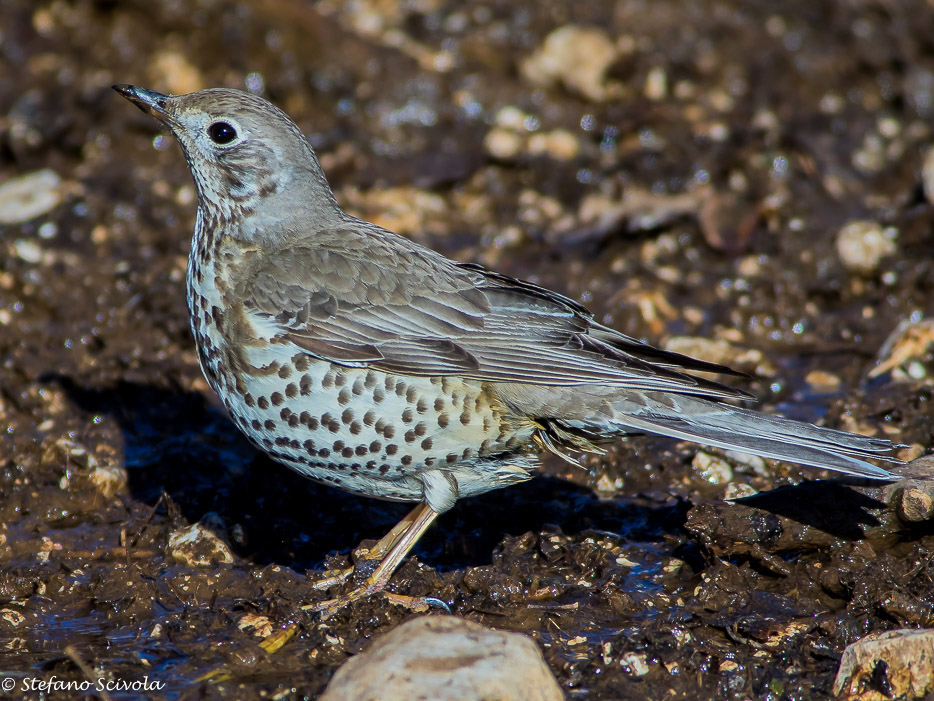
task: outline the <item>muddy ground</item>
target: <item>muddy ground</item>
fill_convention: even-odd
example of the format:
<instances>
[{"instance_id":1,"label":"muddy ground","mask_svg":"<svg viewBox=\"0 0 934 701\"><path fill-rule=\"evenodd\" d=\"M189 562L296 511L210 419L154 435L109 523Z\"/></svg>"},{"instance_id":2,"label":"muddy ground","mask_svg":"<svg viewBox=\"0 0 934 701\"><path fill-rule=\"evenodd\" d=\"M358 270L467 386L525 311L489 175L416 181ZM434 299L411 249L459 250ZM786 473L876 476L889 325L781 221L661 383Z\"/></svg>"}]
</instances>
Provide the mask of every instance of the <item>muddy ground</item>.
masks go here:
<instances>
[{"instance_id":1,"label":"muddy ground","mask_svg":"<svg viewBox=\"0 0 934 701\"><path fill-rule=\"evenodd\" d=\"M127 82L170 93L222 85L257 91L286 109L312 139L339 198L348 209L443 251L564 292L625 333L696 352L717 353L753 376L745 383L771 411L892 438L913 458L931 444L931 359L922 321L932 314L934 212L922 185L923 158L934 139L934 5L918 2L441 2L298 2L5 0L0 8L0 183L45 168L49 204L27 221L8 217L0 230L0 669L17 680L158 680L153 698L303 698L320 693L339 664L413 613L374 597L323 623L299 607L326 595L310 586L326 565L340 566L360 540L382 536L407 509L318 487L256 453L231 424L201 376L186 320L184 269L195 209L191 179L176 144L108 86ZM816 698L829 696L843 647L873 631L930 625L934 602L933 529L899 522L873 487L788 486L826 475L794 466L745 461L664 439L641 436L578 468L553 460L534 482L461 502L439 521L392 580L396 592L439 597L459 616L533 636L569 698ZM233 562L203 567L179 562L168 550L169 534L201 521L232 550ZM920 329L898 357L873 374L886 340L903 322ZM257 646L265 634L291 625L298 634L272 655ZM838 246L838 232L856 220L856 259ZM790 487L733 510L720 499ZM722 340L712 349L692 337ZM873 683L886 691L885 669Z\"/></svg>"}]
</instances>

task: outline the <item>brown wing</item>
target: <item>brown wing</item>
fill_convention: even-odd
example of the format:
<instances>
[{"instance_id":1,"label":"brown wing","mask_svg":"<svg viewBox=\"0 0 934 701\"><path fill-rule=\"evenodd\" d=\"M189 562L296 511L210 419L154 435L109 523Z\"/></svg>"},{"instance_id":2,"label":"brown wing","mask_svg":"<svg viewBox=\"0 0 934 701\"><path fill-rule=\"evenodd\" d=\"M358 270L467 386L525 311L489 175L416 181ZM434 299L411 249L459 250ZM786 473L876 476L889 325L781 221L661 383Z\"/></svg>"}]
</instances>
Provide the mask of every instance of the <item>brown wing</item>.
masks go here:
<instances>
[{"instance_id":1,"label":"brown wing","mask_svg":"<svg viewBox=\"0 0 934 701\"><path fill-rule=\"evenodd\" d=\"M437 253L402 238L362 224L346 231L329 233L327 238L279 252L247 282L247 311L263 317L264 328L273 320L282 338L313 355L341 364L367 366L400 375L458 375L488 381L552 385L605 384L635 389L662 390L716 397L748 397L743 392L683 373L687 370L735 373L729 369L657 349L594 322L590 313L573 300L526 282L503 276L474 265L457 264Z\"/></svg>"}]
</instances>

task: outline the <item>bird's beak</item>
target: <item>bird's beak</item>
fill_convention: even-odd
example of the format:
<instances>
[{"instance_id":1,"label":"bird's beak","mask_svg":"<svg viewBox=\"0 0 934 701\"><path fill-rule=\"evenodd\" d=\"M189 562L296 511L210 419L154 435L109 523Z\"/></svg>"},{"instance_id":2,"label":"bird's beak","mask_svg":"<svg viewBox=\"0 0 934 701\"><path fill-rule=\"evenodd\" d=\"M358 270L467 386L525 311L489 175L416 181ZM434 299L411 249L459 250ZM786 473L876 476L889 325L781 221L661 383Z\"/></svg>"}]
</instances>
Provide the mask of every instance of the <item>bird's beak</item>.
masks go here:
<instances>
[{"instance_id":1,"label":"bird's beak","mask_svg":"<svg viewBox=\"0 0 934 701\"><path fill-rule=\"evenodd\" d=\"M165 123L170 124L174 121L172 117L167 111L167 102L169 96L153 91L126 84L112 86L114 90L134 104L141 110Z\"/></svg>"}]
</instances>

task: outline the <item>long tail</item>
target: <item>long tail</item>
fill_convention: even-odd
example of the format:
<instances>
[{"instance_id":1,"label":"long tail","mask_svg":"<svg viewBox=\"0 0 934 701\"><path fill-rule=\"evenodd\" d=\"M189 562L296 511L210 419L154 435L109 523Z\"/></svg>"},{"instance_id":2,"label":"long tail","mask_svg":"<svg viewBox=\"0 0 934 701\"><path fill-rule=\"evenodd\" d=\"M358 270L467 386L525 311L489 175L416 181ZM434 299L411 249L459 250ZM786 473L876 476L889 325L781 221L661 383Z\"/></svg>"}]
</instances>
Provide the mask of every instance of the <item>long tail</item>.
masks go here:
<instances>
[{"instance_id":1,"label":"long tail","mask_svg":"<svg viewBox=\"0 0 934 701\"><path fill-rule=\"evenodd\" d=\"M794 463L832 470L851 475L875 479L895 480L897 475L867 462L865 457L903 464L891 454L895 447L889 440L863 436L758 412L718 402L682 395L646 393L637 402L629 401L612 403L613 415L611 423L626 431L649 432Z\"/></svg>"}]
</instances>

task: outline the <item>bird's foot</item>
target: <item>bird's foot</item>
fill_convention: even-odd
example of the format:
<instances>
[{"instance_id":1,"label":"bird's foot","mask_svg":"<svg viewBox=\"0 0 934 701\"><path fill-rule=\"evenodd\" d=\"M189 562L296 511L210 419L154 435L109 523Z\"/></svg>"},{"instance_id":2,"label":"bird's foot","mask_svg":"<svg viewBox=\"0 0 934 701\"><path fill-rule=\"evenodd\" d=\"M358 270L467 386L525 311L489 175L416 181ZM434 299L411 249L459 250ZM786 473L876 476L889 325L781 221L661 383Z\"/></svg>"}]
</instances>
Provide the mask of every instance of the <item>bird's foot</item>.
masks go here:
<instances>
[{"instance_id":1,"label":"bird's foot","mask_svg":"<svg viewBox=\"0 0 934 701\"><path fill-rule=\"evenodd\" d=\"M364 585L334 598L312 603L302 607L303 610L320 613L320 620L326 620L351 603L376 595L382 596L392 604L405 607L416 613L427 611L432 608L442 608L450 610L444 602L432 597L421 597L404 595L377 589L369 585Z\"/></svg>"}]
</instances>

